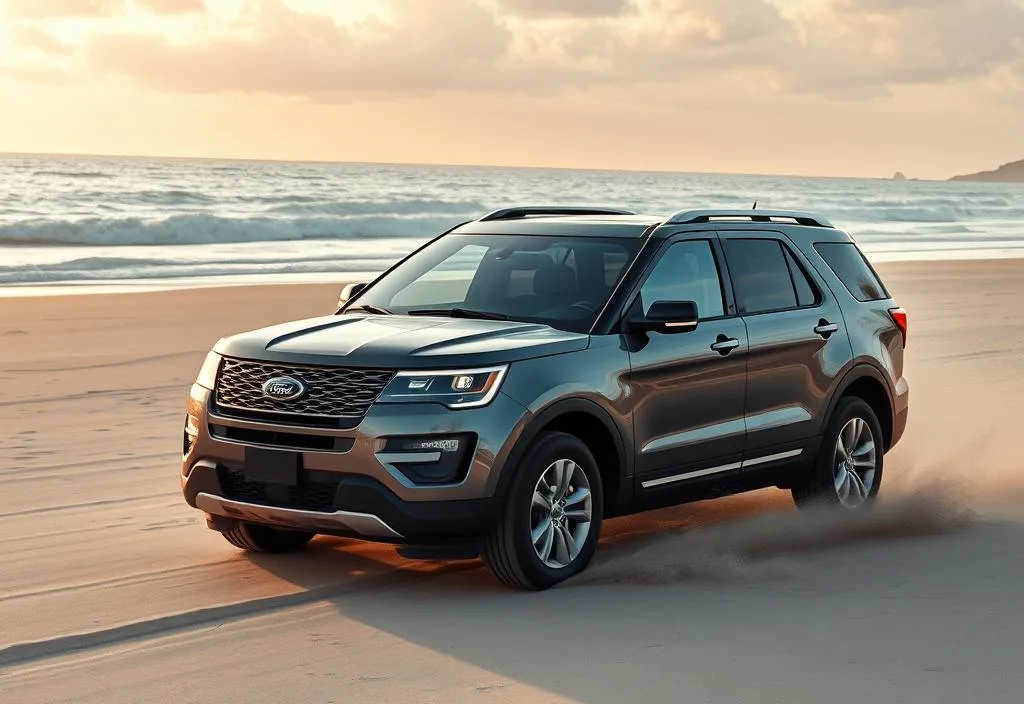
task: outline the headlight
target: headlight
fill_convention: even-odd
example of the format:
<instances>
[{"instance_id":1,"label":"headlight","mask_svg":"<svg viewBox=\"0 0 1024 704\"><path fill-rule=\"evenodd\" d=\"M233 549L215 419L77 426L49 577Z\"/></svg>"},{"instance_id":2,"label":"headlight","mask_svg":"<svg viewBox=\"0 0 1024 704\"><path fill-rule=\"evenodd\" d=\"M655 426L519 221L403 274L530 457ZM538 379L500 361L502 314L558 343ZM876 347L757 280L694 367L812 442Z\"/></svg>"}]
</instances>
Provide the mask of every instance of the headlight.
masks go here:
<instances>
[{"instance_id":1,"label":"headlight","mask_svg":"<svg viewBox=\"0 0 1024 704\"><path fill-rule=\"evenodd\" d=\"M207 355L197 376L196 383L201 386L210 390L214 389L216 384L217 376L222 358L219 354L212 351Z\"/></svg>"},{"instance_id":2,"label":"headlight","mask_svg":"<svg viewBox=\"0 0 1024 704\"><path fill-rule=\"evenodd\" d=\"M396 374L377 401L383 403L406 402L430 402L439 403L453 409L479 407L488 404L497 393L508 368L504 366L490 368L448 371L409 371Z\"/></svg>"}]
</instances>

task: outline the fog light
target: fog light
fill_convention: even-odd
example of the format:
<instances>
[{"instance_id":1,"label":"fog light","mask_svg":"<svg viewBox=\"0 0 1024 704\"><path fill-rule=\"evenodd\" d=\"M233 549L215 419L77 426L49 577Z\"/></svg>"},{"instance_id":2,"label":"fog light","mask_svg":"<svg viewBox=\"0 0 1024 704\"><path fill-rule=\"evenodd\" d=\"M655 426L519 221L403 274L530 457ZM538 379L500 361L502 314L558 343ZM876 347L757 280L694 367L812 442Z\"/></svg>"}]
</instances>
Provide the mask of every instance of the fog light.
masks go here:
<instances>
[{"instance_id":1,"label":"fog light","mask_svg":"<svg viewBox=\"0 0 1024 704\"><path fill-rule=\"evenodd\" d=\"M426 450L430 451L455 452L459 451L460 443L458 439L435 439L437 440L410 441L405 449L412 451L421 451Z\"/></svg>"},{"instance_id":2,"label":"fog light","mask_svg":"<svg viewBox=\"0 0 1024 704\"><path fill-rule=\"evenodd\" d=\"M398 437L384 438L383 447L380 447L380 438L375 444L378 458L390 468L400 473L413 484L439 484L456 483L464 479L469 468L476 437L471 432L455 435L415 437Z\"/></svg>"}]
</instances>

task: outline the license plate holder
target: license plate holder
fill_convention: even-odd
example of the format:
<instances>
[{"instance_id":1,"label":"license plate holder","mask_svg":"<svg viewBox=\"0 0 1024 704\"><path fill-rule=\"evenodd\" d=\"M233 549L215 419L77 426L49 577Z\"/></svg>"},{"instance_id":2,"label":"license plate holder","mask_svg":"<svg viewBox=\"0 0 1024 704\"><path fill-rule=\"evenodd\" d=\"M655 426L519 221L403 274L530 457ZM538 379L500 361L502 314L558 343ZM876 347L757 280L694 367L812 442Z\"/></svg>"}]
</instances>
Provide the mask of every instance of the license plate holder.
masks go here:
<instances>
[{"instance_id":1,"label":"license plate holder","mask_svg":"<svg viewBox=\"0 0 1024 704\"><path fill-rule=\"evenodd\" d=\"M301 453L289 451L263 448L245 447L243 474L250 480L295 487L298 483L301 460Z\"/></svg>"}]
</instances>

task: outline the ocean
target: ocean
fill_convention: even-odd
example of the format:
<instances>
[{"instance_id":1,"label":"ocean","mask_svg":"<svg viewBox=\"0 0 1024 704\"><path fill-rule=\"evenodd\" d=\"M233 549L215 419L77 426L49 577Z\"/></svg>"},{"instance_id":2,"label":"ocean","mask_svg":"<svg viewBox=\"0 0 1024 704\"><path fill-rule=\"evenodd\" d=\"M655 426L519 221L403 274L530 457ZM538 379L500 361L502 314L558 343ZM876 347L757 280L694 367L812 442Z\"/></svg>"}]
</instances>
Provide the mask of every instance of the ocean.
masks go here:
<instances>
[{"instance_id":1,"label":"ocean","mask_svg":"<svg viewBox=\"0 0 1024 704\"><path fill-rule=\"evenodd\" d=\"M1024 184L1011 184L482 167L240 161L155 158L0 155L0 290L5 294L299 281L339 282L380 272L412 248L453 225L510 204L605 204L656 214L706 207L775 208L819 211L856 238L872 260L1024 257Z\"/></svg>"}]
</instances>

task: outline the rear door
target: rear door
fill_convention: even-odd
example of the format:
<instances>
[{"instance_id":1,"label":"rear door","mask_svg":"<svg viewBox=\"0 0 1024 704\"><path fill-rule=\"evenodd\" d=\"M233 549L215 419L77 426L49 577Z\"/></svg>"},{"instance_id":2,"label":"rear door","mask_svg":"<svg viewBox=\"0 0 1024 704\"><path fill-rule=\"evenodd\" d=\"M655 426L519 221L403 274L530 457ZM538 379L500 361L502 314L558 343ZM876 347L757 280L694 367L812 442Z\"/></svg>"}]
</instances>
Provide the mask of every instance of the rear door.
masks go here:
<instances>
[{"instance_id":1,"label":"rear door","mask_svg":"<svg viewBox=\"0 0 1024 704\"><path fill-rule=\"evenodd\" d=\"M746 324L749 343L747 385L744 412L746 431L743 472L806 458L813 448L812 440L818 433L829 393L852 354L848 335L838 302L799 251L782 232L745 230L719 232L731 279L738 312Z\"/></svg>"},{"instance_id":2,"label":"rear door","mask_svg":"<svg viewBox=\"0 0 1024 704\"><path fill-rule=\"evenodd\" d=\"M733 314L731 303L724 294L728 285L716 235L712 232L688 234L665 244L630 305L642 307L645 312L657 300L694 300L697 304L699 319L696 329L674 334L653 333L623 336L630 353L630 393L636 442L638 490L673 488L692 479L739 473L744 431L743 414L746 377L747 334L742 320Z\"/></svg>"}]
</instances>

